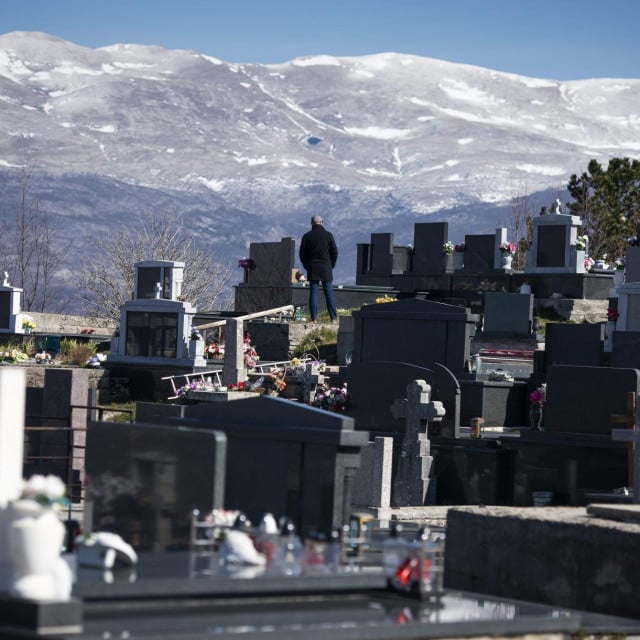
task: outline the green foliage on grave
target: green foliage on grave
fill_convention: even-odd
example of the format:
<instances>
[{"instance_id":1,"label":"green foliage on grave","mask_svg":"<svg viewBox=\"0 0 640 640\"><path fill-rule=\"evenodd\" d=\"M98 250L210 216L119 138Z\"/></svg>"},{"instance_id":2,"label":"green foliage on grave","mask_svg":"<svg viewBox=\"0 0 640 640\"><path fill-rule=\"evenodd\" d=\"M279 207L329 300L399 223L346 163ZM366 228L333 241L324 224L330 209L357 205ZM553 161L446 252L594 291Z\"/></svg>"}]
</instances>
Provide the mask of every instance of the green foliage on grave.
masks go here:
<instances>
[{"instance_id":1,"label":"green foliage on grave","mask_svg":"<svg viewBox=\"0 0 640 640\"><path fill-rule=\"evenodd\" d=\"M102 410L102 420L106 422L125 423L135 422L136 412L136 402L113 402L105 404L101 404L100 407Z\"/></svg>"},{"instance_id":2,"label":"green foliage on grave","mask_svg":"<svg viewBox=\"0 0 640 640\"><path fill-rule=\"evenodd\" d=\"M0 345L0 362L13 363L18 363L28 361L28 355L21 348L17 348L15 344L7 343L9 344Z\"/></svg>"},{"instance_id":3,"label":"green foliage on grave","mask_svg":"<svg viewBox=\"0 0 640 640\"><path fill-rule=\"evenodd\" d=\"M553 306L541 306L537 308L536 313L538 317L539 325L539 332L542 336L546 334L546 325L552 323L574 323L570 320L567 320L561 316Z\"/></svg>"},{"instance_id":4,"label":"green foliage on grave","mask_svg":"<svg viewBox=\"0 0 640 640\"><path fill-rule=\"evenodd\" d=\"M321 360L325 360L326 362L335 361L335 356L332 358L323 356L328 356L337 349L337 329L331 325L317 328L305 334L301 341L294 349L292 355L296 357L300 357L306 354Z\"/></svg>"},{"instance_id":5,"label":"green foliage on grave","mask_svg":"<svg viewBox=\"0 0 640 640\"><path fill-rule=\"evenodd\" d=\"M351 308L347 309L343 308L338 308L337 311L338 316L351 316L353 311L356 311L360 309L360 306L355 308ZM330 317L327 311L325 310L319 312L317 322L322 323L326 323L330 322Z\"/></svg>"},{"instance_id":6,"label":"green foliage on grave","mask_svg":"<svg viewBox=\"0 0 640 640\"><path fill-rule=\"evenodd\" d=\"M65 338L61 341L60 356L63 363L68 364L72 364L80 366L85 366L90 357L96 354L97 349L95 343L85 342L81 342L74 339Z\"/></svg>"}]
</instances>

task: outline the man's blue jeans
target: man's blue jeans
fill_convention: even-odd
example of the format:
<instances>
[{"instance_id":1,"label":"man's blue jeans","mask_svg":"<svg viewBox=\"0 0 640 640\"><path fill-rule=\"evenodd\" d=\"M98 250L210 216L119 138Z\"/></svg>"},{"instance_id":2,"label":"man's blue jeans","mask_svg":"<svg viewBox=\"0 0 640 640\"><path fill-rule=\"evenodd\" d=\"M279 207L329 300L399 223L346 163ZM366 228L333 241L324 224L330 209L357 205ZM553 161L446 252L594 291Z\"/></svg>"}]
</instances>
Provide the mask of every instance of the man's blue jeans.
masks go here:
<instances>
[{"instance_id":1,"label":"man's blue jeans","mask_svg":"<svg viewBox=\"0 0 640 640\"><path fill-rule=\"evenodd\" d=\"M331 320L335 320L337 317L337 313L333 291L332 281L322 281L322 286L324 293L327 310ZM320 284L320 280L310 280L310 286L309 309L312 322L313 321L317 320L318 312L318 293Z\"/></svg>"}]
</instances>

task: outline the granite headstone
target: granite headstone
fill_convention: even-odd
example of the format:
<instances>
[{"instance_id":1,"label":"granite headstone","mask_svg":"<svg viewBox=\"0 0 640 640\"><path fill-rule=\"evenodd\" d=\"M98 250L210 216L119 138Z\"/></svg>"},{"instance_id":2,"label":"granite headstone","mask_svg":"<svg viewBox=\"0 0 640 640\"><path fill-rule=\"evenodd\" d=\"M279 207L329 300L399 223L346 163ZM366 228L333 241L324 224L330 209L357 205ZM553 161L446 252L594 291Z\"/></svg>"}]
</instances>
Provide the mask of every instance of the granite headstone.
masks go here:
<instances>
[{"instance_id":1,"label":"granite headstone","mask_svg":"<svg viewBox=\"0 0 640 640\"><path fill-rule=\"evenodd\" d=\"M224 487L226 460L226 438L219 430L187 428L173 425L129 424L97 422L89 423L87 437L86 471L89 479L85 501L85 531L112 531L120 535L137 550L154 551L187 549L189 544L191 514L194 507L205 513L224 506Z\"/></svg>"},{"instance_id":2,"label":"granite headstone","mask_svg":"<svg viewBox=\"0 0 640 640\"><path fill-rule=\"evenodd\" d=\"M516 335L527 336L531 334L533 315L533 306L534 298L533 294L528 294L497 292L484 292L483 319L483 334L488 335L495 335L512 336Z\"/></svg>"},{"instance_id":3,"label":"granite headstone","mask_svg":"<svg viewBox=\"0 0 640 640\"><path fill-rule=\"evenodd\" d=\"M354 321L354 350L352 362L356 364L367 362L382 361L404 362L431 369L437 361L457 375L461 374L470 355L470 339L475 334L476 317L463 307L419 299L405 299L389 303L368 305L353 313Z\"/></svg>"},{"instance_id":4,"label":"granite headstone","mask_svg":"<svg viewBox=\"0 0 640 640\"><path fill-rule=\"evenodd\" d=\"M445 269L445 262L443 258L443 245L448 239L448 222L435 222L433 223L417 223L414 227L414 243L413 270L413 274L433 274L444 273Z\"/></svg>"},{"instance_id":5,"label":"granite headstone","mask_svg":"<svg viewBox=\"0 0 640 640\"><path fill-rule=\"evenodd\" d=\"M553 365L548 369L546 402L544 409L544 424L545 432L567 432L596 435L603 435L610 439L611 431L611 414L625 414L627 406L627 393L640 393L640 371L636 369L627 369L608 367Z\"/></svg>"},{"instance_id":6,"label":"granite headstone","mask_svg":"<svg viewBox=\"0 0 640 640\"><path fill-rule=\"evenodd\" d=\"M345 523L350 515L352 482L360 464L360 448L368 444L368 432L354 430L354 420L350 417L278 398L263 396L226 402L203 403L185 407L185 418L174 422L195 427L223 431L227 436L226 507L243 510L252 522L258 522L266 512L289 517L303 535L315 530L327 532Z\"/></svg>"},{"instance_id":7,"label":"granite headstone","mask_svg":"<svg viewBox=\"0 0 640 640\"><path fill-rule=\"evenodd\" d=\"M603 323L585 323L581 324L559 323L547 323L545 333L545 348L544 357L546 370L552 365L598 366L602 365L602 342L604 338L605 327Z\"/></svg>"},{"instance_id":8,"label":"granite headstone","mask_svg":"<svg viewBox=\"0 0 640 640\"><path fill-rule=\"evenodd\" d=\"M462 271L465 275L486 273L494 268L495 236L487 234L485 235L469 235L465 236L465 243L464 264Z\"/></svg>"}]
</instances>

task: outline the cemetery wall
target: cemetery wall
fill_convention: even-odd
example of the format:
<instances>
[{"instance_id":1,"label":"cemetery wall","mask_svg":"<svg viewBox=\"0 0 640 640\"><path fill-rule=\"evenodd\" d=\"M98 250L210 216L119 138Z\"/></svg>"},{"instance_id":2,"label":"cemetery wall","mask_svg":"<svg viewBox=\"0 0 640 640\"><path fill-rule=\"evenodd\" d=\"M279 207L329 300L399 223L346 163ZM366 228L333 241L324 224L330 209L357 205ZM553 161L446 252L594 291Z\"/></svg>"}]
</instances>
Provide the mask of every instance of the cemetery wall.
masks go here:
<instances>
[{"instance_id":1,"label":"cemetery wall","mask_svg":"<svg viewBox=\"0 0 640 640\"><path fill-rule=\"evenodd\" d=\"M235 294L234 311L242 313L253 313L288 305L301 308L303 315L308 317L309 287L305 284L295 284L284 286L274 286L264 285L258 286L241 284L235 287ZM356 309L365 304L374 304L376 300L384 295L395 296L398 292L389 286L377 286L373 287L341 285L334 285L334 296L337 309ZM321 292L318 301L319 313L326 311L324 296Z\"/></svg>"},{"instance_id":2,"label":"cemetery wall","mask_svg":"<svg viewBox=\"0 0 640 640\"><path fill-rule=\"evenodd\" d=\"M640 524L620 522L589 516L588 508L524 508L488 507L451 508L448 512L444 579L446 588L464 590L607 614L637 618L639 611L636 584L640 569L640 558L636 552L640 541Z\"/></svg>"},{"instance_id":3,"label":"cemetery wall","mask_svg":"<svg viewBox=\"0 0 640 640\"><path fill-rule=\"evenodd\" d=\"M547 309L553 309L559 317L566 321L570 321L578 323L587 322L604 322L607 316L608 300L581 300L566 298L549 298L545 299L537 299L535 303L538 308Z\"/></svg>"},{"instance_id":4,"label":"cemetery wall","mask_svg":"<svg viewBox=\"0 0 640 640\"><path fill-rule=\"evenodd\" d=\"M109 370L102 368L94 369L83 369L87 372L89 388L97 390L99 395L98 402L102 403L106 403L110 401L110 393ZM44 389L47 366L34 364L26 364L22 365L10 365L19 367L25 370L27 390L37 393ZM56 368L65 368L70 369L74 367L60 367L56 366ZM29 395L27 395L27 402L29 405ZM27 407L27 413L29 413L29 407Z\"/></svg>"},{"instance_id":5,"label":"cemetery wall","mask_svg":"<svg viewBox=\"0 0 640 640\"><path fill-rule=\"evenodd\" d=\"M290 359L292 353L300 344L308 333L323 328L331 327L337 333L338 326L318 323L304 322L250 322L245 322L245 329L251 336L251 341L262 360L282 361ZM313 357L319 355L312 352Z\"/></svg>"},{"instance_id":6,"label":"cemetery wall","mask_svg":"<svg viewBox=\"0 0 640 640\"><path fill-rule=\"evenodd\" d=\"M82 330L93 329L98 336L111 336L119 324L112 319L108 318L93 316L82 316L62 314L27 312L22 312L32 317L36 325L36 332L42 334L50 333L59 334L81 334Z\"/></svg>"}]
</instances>

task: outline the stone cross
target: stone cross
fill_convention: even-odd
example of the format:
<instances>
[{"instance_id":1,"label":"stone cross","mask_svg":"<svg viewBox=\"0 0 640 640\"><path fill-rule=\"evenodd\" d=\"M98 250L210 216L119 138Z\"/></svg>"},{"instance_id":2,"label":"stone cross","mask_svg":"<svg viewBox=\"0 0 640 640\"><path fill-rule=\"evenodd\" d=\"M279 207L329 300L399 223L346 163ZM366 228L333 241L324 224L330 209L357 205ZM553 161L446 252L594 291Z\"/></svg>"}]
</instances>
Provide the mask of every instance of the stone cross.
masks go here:
<instances>
[{"instance_id":1,"label":"stone cross","mask_svg":"<svg viewBox=\"0 0 640 640\"><path fill-rule=\"evenodd\" d=\"M225 335L225 349L223 371L223 384L227 386L231 384L235 385L247 379L247 371L244 359L244 324L242 319L238 318L230 318L226 320Z\"/></svg>"},{"instance_id":2,"label":"stone cross","mask_svg":"<svg viewBox=\"0 0 640 640\"><path fill-rule=\"evenodd\" d=\"M423 506L429 485L429 475L433 459L430 455L430 446L427 433L428 422L442 421L445 411L442 403L438 401L431 401L431 386L423 380L415 380L407 385L407 398L395 399L391 407L391 412L395 419L404 418L406 426L394 487L394 501L397 506Z\"/></svg>"},{"instance_id":3,"label":"stone cross","mask_svg":"<svg viewBox=\"0 0 640 640\"><path fill-rule=\"evenodd\" d=\"M303 397L303 401L306 405L310 404L313 399L313 395L312 391L320 384L324 382L324 377L317 372L315 374L313 370L314 366L313 363L306 363L304 372L302 376Z\"/></svg>"},{"instance_id":4,"label":"stone cross","mask_svg":"<svg viewBox=\"0 0 640 640\"><path fill-rule=\"evenodd\" d=\"M611 415L612 422L623 423L628 427L624 429L612 429L612 440L625 441L629 443L629 477L633 491L633 504L640 504L640 429L637 428L638 417L636 411L637 404L636 399L636 394L633 392L629 392L627 402L627 411L624 415L618 414Z\"/></svg>"}]
</instances>

